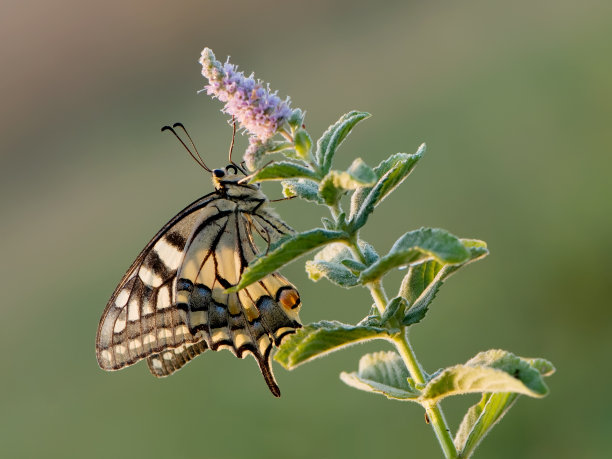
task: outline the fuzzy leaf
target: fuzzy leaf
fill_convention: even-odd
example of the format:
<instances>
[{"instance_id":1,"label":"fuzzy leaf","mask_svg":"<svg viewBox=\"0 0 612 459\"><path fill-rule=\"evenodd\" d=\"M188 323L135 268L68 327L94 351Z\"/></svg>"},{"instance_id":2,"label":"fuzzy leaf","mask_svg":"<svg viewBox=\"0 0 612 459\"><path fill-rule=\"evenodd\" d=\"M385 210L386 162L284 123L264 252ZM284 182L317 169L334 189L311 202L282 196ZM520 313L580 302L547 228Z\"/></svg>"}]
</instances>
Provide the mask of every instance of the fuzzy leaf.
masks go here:
<instances>
[{"instance_id":1,"label":"fuzzy leaf","mask_svg":"<svg viewBox=\"0 0 612 459\"><path fill-rule=\"evenodd\" d=\"M519 396L517 393L503 392L497 393L484 393L479 403L470 408L464 417L460 425L454 440L455 446L461 458L469 458L482 439L486 436L495 424L507 413Z\"/></svg>"},{"instance_id":2,"label":"fuzzy leaf","mask_svg":"<svg viewBox=\"0 0 612 459\"><path fill-rule=\"evenodd\" d=\"M418 401L430 400L436 402L445 397L455 395L478 392L509 392L527 395L533 397L543 397L548 393L548 389L544 382L539 369L531 365L529 359L524 359L502 350L492 350L481 352L464 364L456 365L443 370L427 383Z\"/></svg>"},{"instance_id":3,"label":"fuzzy leaf","mask_svg":"<svg viewBox=\"0 0 612 459\"><path fill-rule=\"evenodd\" d=\"M374 171L367 166L360 158L356 158L346 172L335 171L331 171L322 179L319 190L319 194L326 203L331 206L335 205L342 195L349 190L353 190L365 185L371 185L375 182L376 178Z\"/></svg>"},{"instance_id":4,"label":"fuzzy leaf","mask_svg":"<svg viewBox=\"0 0 612 459\"><path fill-rule=\"evenodd\" d=\"M386 329L367 325L350 325L335 321L322 321L304 326L295 333L287 337L277 352L274 358L287 369L291 370L298 366L315 358L361 341L386 337Z\"/></svg>"},{"instance_id":5,"label":"fuzzy leaf","mask_svg":"<svg viewBox=\"0 0 612 459\"><path fill-rule=\"evenodd\" d=\"M315 181L308 179L301 178L299 179L283 180L281 183L283 187L283 195L286 197L291 197L295 196L301 199L319 204L325 204L318 194L318 185Z\"/></svg>"},{"instance_id":6,"label":"fuzzy leaf","mask_svg":"<svg viewBox=\"0 0 612 459\"><path fill-rule=\"evenodd\" d=\"M467 239L461 239L461 242L469 252L469 256L467 260L462 263L450 265L444 265L436 260L426 260L422 262L413 264L410 267L408 273L404 278L400 287L399 296L404 297L411 306L407 312L403 322L404 325L411 325L420 322L425 316L429 306L443 282L461 267L482 258L488 254L486 244L482 241Z\"/></svg>"},{"instance_id":7,"label":"fuzzy leaf","mask_svg":"<svg viewBox=\"0 0 612 459\"><path fill-rule=\"evenodd\" d=\"M301 128L295 132L294 137L295 149L297 153L301 159L307 159L309 156L312 144L312 141L307 131Z\"/></svg>"},{"instance_id":8,"label":"fuzzy leaf","mask_svg":"<svg viewBox=\"0 0 612 459\"><path fill-rule=\"evenodd\" d=\"M350 259L345 259L341 261L342 265L346 266L348 269L355 273L359 272L359 273L365 269L366 269L366 265L363 264L357 261Z\"/></svg>"},{"instance_id":9,"label":"fuzzy leaf","mask_svg":"<svg viewBox=\"0 0 612 459\"><path fill-rule=\"evenodd\" d=\"M273 180L282 180L290 178L302 178L317 179L317 176L314 171L304 166L292 162L284 161L274 162L253 173L249 178L250 183Z\"/></svg>"},{"instance_id":10,"label":"fuzzy leaf","mask_svg":"<svg viewBox=\"0 0 612 459\"><path fill-rule=\"evenodd\" d=\"M381 325L385 325L389 320L397 315L403 315L402 313L405 308L407 304L405 299L401 297L397 297L392 299L386 307L384 312L381 318Z\"/></svg>"},{"instance_id":11,"label":"fuzzy leaf","mask_svg":"<svg viewBox=\"0 0 612 459\"><path fill-rule=\"evenodd\" d=\"M378 279L390 270L400 266L404 266L425 257L432 257L444 264L457 263L463 262L469 257L469 253L458 238L442 229L422 228L405 234L396 241L388 254L381 258L361 274L360 281L366 283Z\"/></svg>"},{"instance_id":12,"label":"fuzzy leaf","mask_svg":"<svg viewBox=\"0 0 612 459\"><path fill-rule=\"evenodd\" d=\"M341 287L348 288L359 285L358 277L350 270L342 264L332 262L312 260L306 262L306 270L310 279L316 282L323 276L333 283Z\"/></svg>"},{"instance_id":13,"label":"fuzzy leaf","mask_svg":"<svg viewBox=\"0 0 612 459\"><path fill-rule=\"evenodd\" d=\"M273 245L271 249L267 254L257 258L245 269L237 285L226 290L228 292L235 292L254 283L288 263L312 250L330 243L346 239L347 235L343 232L326 230L318 228L312 230L290 236L283 239L277 244Z\"/></svg>"},{"instance_id":14,"label":"fuzzy leaf","mask_svg":"<svg viewBox=\"0 0 612 459\"><path fill-rule=\"evenodd\" d=\"M358 371L350 373L342 372L340 376L341 380L350 386L363 391L378 393L385 395L388 399L414 400L418 398L419 392L408 383L409 373L404 364L401 358L396 352L391 351L389 352L379 352L365 355L360 359Z\"/></svg>"},{"instance_id":15,"label":"fuzzy leaf","mask_svg":"<svg viewBox=\"0 0 612 459\"><path fill-rule=\"evenodd\" d=\"M356 189L351 199L351 208L349 220L353 229L356 230L362 227L366 223L367 219L377 205L402 182L411 172L419 159L421 159L425 151L425 144L422 144L415 154L397 153L379 164L374 171L379 178L376 184L372 187L365 187Z\"/></svg>"},{"instance_id":16,"label":"fuzzy leaf","mask_svg":"<svg viewBox=\"0 0 612 459\"><path fill-rule=\"evenodd\" d=\"M325 175L330 170L333 157L338 147L358 122L369 117L369 113L355 111L351 111L343 116L335 123L328 128L317 142L317 147L315 155L317 162Z\"/></svg>"}]
</instances>

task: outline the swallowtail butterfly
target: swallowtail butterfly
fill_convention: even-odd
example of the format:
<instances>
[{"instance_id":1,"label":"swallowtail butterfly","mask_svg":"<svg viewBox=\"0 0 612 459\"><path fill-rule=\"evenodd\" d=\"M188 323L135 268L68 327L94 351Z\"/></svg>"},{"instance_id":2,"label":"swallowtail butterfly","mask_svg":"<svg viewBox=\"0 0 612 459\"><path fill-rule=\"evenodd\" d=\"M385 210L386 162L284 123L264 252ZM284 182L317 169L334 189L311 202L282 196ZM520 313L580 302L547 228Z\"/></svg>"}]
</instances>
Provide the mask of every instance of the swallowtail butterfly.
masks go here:
<instances>
[{"instance_id":1,"label":"swallowtail butterfly","mask_svg":"<svg viewBox=\"0 0 612 459\"><path fill-rule=\"evenodd\" d=\"M172 128L166 126L161 130L170 129L199 164L211 173L215 190L192 203L170 220L148 243L125 274L107 304L98 327L96 342L97 360L103 370L117 370L146 358L149 369L154 376L163 377L172 374L205 350L228 349L241 358L249 354L254 357L271 392L278 397L280 392L270 365L272 345L278 346L283 338L302 326L299 321L300 296L294 286L280 274L273 273L236 293L225 293L226 289L237 284L243 271L259 252L252 235L256 232L269 243L293 232L268 205L269 201L256 185L245 183L243 168L232 162L224 169L208 170L198 153L199 162ZM173 127L184 127L179 122Z\"/></svg>"}]
</instances>

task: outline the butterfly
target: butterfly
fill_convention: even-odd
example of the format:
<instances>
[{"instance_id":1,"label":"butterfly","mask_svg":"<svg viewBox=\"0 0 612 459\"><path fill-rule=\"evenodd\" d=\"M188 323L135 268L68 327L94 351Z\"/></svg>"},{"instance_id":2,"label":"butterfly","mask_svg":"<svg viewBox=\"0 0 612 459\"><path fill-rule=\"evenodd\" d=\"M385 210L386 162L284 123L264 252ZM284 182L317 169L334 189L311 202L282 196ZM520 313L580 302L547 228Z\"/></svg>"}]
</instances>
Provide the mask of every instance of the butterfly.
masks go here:
<instances>
[{"instance_id":1,"label":"butterfly","mask_svg":"<svg viewBox=\"0 0 612 459\"><path fill-rule=\"evenodd\" d=\"M171 130L195 160L211 174L215 190L190 204L164 225L141 252L121 280L105 308L97 331L96 350L99 366L105 370L118 370L146 358L150 372L156 377L165 377L180 369L192 359L207 350L228 349L241 359L250 354L254 357L272 394L279 397L281 392L270 367L272 345L279 346L283 338L302 327L298 315L301 304L299 293L287 279L276 272L235 293L224 292L239 282L242 273L259 252L254 240L254 232L269 243L294 232L269 206L269 201L256 184L246 184L244 169L232 162L230 149L230 164L223 169L210 170L204 163L183 125L177 122L173 127L165 126L162 130ZM198 160L173 128L179 127L184 130L197 154Z\"/></svg>"}]
</instances>

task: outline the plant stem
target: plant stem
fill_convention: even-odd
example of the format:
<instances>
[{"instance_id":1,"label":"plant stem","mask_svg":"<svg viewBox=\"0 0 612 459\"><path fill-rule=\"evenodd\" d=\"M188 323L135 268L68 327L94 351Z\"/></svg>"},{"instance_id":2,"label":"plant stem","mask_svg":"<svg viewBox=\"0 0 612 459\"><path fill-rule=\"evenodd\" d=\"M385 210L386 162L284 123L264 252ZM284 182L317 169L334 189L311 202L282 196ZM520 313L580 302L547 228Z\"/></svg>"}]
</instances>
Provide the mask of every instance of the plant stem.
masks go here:
<instances>
[{"instance_id":1,"label":"plant stem","mask_svg":"<svg viewBox=\"0 0 612 459\"><path fill-rule=\"evenodd\" d=\"M424 402L422 405L426 411L430 423L435 433L446 458L457 458L457 452L447 423L441 408L436 402ZM407 328L403 327L403 332L395 336L392 340L393 343L400 354L412 377L417 384L425 384L426 380L425 376L417 360L408 338L408 332Z\"/></svg>"},{"instance_id":2,"label":"plant stem","mask_svg":"<svg viewBox=\"0 0 612 459\"><path fill-rule=\"evenodd\" d=\"M441 408L434 402L425 402L421 404L426 411L427 416L446 458L451 459L457 458L457 452L447 423ZM411 376L416 383L422 385L426 383L426 378L424 373L417 360L408 338L408 327L401 326L402 331L393 337L391 341L395 346L403 360ZM384 291L381 280L379 279L366 285L370 292L381 315L384 313L388 300ZM366 264L365 257L360 248L357 242L357 235L350 242L349 246L354 256L361 262Z\"/></svg>"}]
</instances>

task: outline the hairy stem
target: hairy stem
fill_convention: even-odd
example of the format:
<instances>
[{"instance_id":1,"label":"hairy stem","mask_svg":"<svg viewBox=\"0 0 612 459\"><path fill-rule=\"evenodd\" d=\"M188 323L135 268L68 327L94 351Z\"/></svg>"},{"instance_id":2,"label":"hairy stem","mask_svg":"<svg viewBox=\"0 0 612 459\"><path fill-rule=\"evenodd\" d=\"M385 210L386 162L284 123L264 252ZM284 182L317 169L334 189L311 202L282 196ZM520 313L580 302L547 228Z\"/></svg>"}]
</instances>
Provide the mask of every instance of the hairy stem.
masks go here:
<instances>
[{"instance_id":1,"label":"hairy stem","mask_svg":"<svg viewBox=\"0 0 612 459\"><path fill-rule=\"evenodd\" d=\"M441 408L436 402L425 402L421 404L426 411L429 422L433 429L440 444L446 458L458 458L457 453L451 433ZM408 338L408 328L402 327L403 331L394 337L392 341L402 358L412 377L417 384L425 384L426 380L425 375L417 360Z\"/></svg>"},{"instance_id":2,"label":"hairy stem","mask_svg":"<svg viewBox=\"0 0 612 459\"><path fill-rule=\"evenodd\" d=\"M429 422L433 429L444 453L446 459L457 458L457 453L451 433L441 408L436 402L427 402L422 404L423 407L426 411ZM420 365L411 346L408 336L408 328L401 326L402 331L391 340L402 358L411 376L417 384L425 384L426 380L425 374ZM381 280L377 280L366 285L368 288L380 314L384 313L388 300L383 288ZM366 264L365 257L360 248L357 242L357 237L355 236L349 245L350 249L357 260Z\"/></svg>"}]
</instances>

